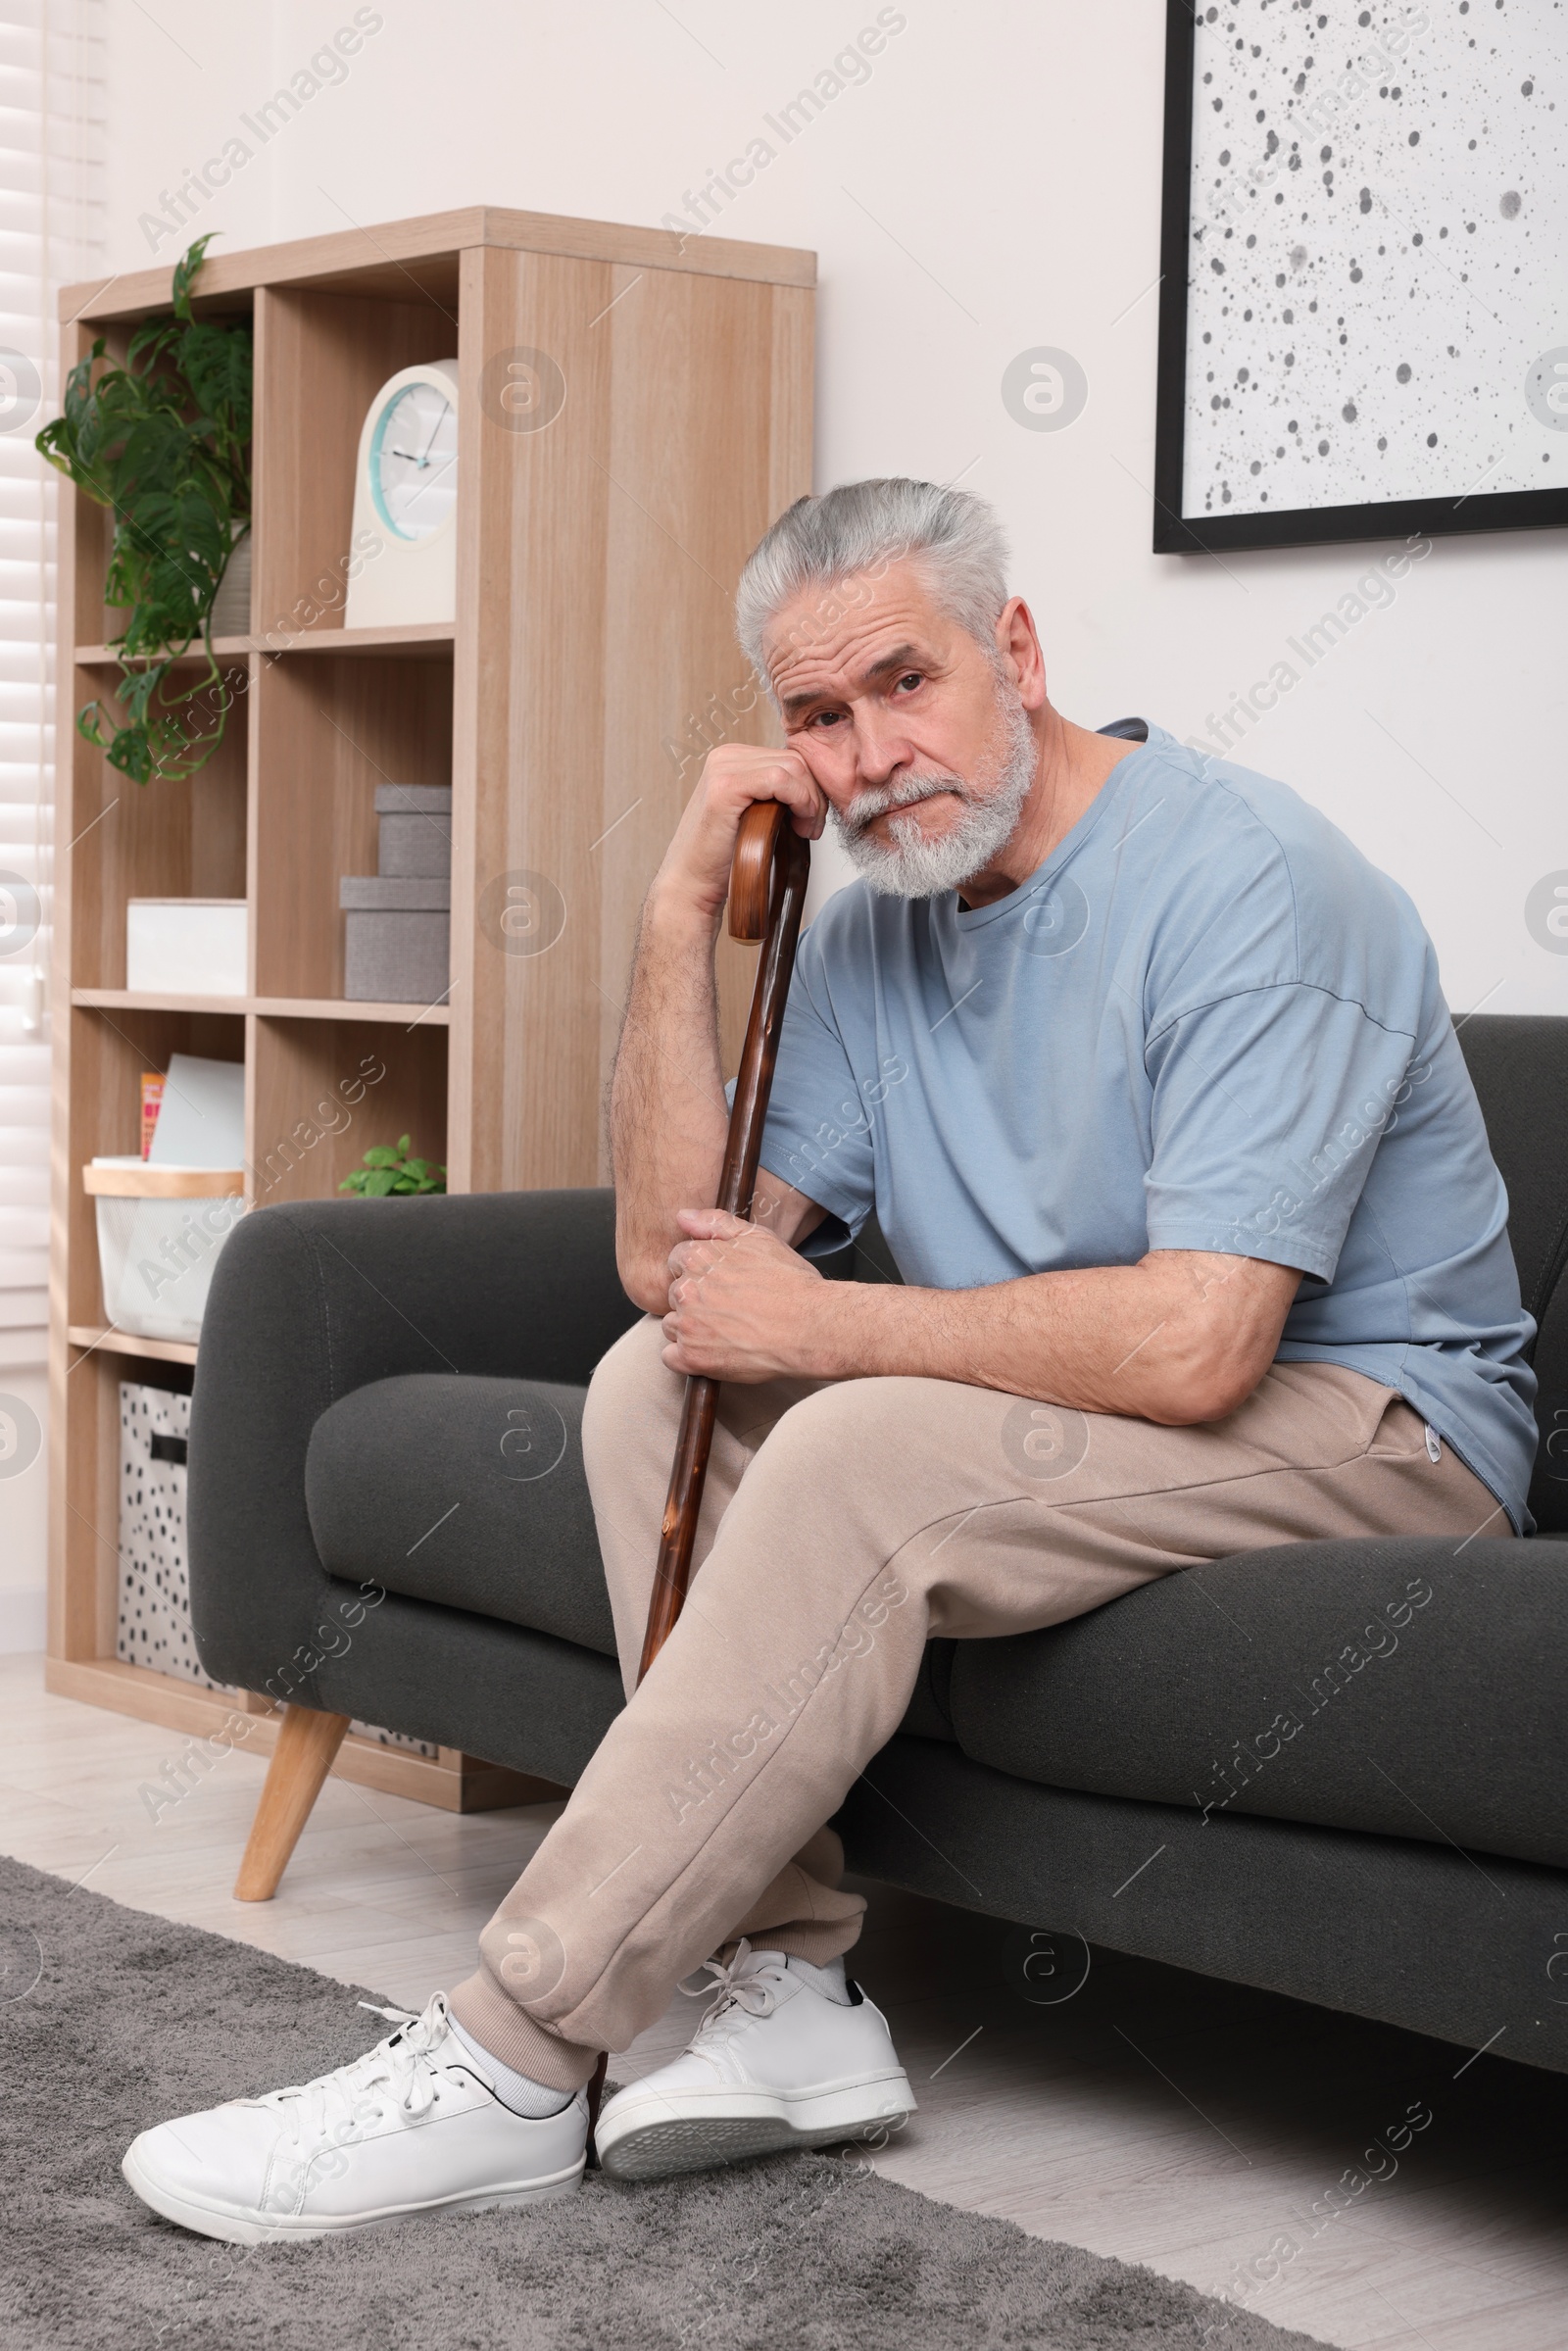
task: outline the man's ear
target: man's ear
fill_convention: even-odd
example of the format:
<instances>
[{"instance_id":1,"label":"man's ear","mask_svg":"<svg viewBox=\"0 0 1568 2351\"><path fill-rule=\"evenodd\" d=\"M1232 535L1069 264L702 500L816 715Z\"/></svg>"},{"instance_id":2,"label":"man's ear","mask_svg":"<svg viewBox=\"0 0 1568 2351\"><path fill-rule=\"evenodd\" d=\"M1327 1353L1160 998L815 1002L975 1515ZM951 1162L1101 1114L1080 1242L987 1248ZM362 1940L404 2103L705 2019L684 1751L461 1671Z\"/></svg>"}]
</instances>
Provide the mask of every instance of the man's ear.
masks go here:
<instances>
[{"instance_id":1,"label":"man's ear","mask_svg":"<svg viewBox=\"0 0 1568 2351\"><path fill-rule=\"evenodd\" d=\"M1027 710L1043 708L1046 701L1046 673L1043 653L1033 618L1023 598L1010 598L997 620L995 635L998 652Z\"/></svg>"}]
</instances>

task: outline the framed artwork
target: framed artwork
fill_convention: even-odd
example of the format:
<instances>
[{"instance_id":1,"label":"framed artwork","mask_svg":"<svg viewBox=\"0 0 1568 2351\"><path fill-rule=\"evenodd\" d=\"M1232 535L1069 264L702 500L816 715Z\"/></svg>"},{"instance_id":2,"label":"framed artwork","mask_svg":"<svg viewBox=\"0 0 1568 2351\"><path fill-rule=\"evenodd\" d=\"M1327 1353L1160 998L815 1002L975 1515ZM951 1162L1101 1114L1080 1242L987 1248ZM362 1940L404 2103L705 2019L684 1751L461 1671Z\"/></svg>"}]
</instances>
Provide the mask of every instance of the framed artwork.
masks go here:
<instances>
[{"instance_id":1,"label":"framed artwork","mask_svg":"<svg viewBox=\"0 0 1568 2351\"><path fill-rule=\"evenodd\" d=\"M1168 0L1155 483L1154 552L1217 551L1568 523L1568 9L1547 0Z\"/></svg>"}]
</instances>

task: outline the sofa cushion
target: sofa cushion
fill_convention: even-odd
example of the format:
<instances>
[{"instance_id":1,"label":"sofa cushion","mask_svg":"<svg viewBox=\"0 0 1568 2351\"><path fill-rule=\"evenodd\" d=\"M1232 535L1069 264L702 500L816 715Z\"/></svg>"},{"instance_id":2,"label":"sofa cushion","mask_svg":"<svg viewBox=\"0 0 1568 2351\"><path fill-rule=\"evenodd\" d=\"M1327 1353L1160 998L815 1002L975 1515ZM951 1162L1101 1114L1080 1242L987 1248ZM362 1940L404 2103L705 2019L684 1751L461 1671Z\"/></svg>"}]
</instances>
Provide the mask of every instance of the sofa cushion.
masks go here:
<instances>
[{"instance_id":1,"label":"sofa cushion","mask_svg":"<svg viewBox=\"0 0 1568 2351\"><path fill-rule=\"evenodd\" d=\"M370 1383L335 1402L316 1421L309 1443L304 1483L311 1529L323 1565L336 1577L378 1582L391 1592L524 1626L614 1657L615 1641L582 1459L581 1423L585 1387L524 1380L418 1373Z\"/></svg>"},{"instance_id":2,"label":"sofa cushion","mask_svg":"<svg viewBox=\"0 0 1568 2351\"><path fill-rule=\"evenodd\" d=\"M953 1656L957 1644L953 1640L941 1639L928 1641L909 1703L900 1727L900 1735L956 1743L956 1736L948 1710L948 1689L952 1671Z\"/></svg>"},{"instance_id":3,"label":"sofa cushion","mask_svg":"<svg viewBox=\"0 0 1568 2351\"><path fill-rule=\"evenodd\" d=\"M1568 1532L1568 1285L1561 1279L1568 1260L1568 1202L1562 1173L1568 1162L1568 1022L1559 1015L1480 1015L1461 1019L1457 1031L1487 1125L1488 1137L1508 1194L1509 1235L1519 1274L1523 1302L1540 1327L1531 1356L1539 1384L1535 1414L1543 1436L1528 1501L1542 1530Z\"/></svg>"},{"instance_id":4,"label":"sofa cushion","mask_svg":"<svg viewBox=\"0 0 1568 2351\"><path fill-rule=\"evenodd\" d=\"M391 1592L547 1634L614 1658L612 1622L582 1459L580 1433L584 1387L480 1377L414 1374L372 1383L340 1399L318 1418L309 1441L304 1484L311 1528L322 1563L331 1575L357 1582L373 1579ZM930 1642L902 1729L910 1735L952 1741L945 1698L953 1642Z\"/></svg>"},{"instance_id":5,"label":"sofa cushion","mask_svg":"<svg viewBox=\"0 0 1568 2351\"><path fill-rule=\"evenodd\" d=\"M1446 1843L1568 1866L1568 1553L1558 1542L1476 1540L1457 1545L1423 1539L1285 1545L1179 1571L1075 1621L1025 1637L956 1644L947 1704L959 1744L973 1759L1041 1785L1224 1812L1252 1813Z\"/></svg>"}]
</instances>

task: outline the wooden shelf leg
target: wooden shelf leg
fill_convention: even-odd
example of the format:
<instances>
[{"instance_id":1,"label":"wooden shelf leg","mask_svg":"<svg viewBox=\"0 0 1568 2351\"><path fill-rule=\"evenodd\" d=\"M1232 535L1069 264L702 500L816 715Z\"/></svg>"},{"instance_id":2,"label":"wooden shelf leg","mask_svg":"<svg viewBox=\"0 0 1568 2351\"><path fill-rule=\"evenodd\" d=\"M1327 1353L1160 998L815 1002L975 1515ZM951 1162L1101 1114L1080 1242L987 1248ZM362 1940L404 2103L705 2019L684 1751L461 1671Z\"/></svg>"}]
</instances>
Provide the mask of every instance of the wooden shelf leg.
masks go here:
<instances>
[{"instance_id":1,"label":"wooden shelf leg","mask_svg":"<svg viewBox=\"0 0 1568 2351\"><path fill-rule=\"evenodd\" d=\"M349 1727L351 1717L289 1704L286 1708L234 1888L235 1898L246 1902L271 1899Z\"/></svg>"}]
</instances>

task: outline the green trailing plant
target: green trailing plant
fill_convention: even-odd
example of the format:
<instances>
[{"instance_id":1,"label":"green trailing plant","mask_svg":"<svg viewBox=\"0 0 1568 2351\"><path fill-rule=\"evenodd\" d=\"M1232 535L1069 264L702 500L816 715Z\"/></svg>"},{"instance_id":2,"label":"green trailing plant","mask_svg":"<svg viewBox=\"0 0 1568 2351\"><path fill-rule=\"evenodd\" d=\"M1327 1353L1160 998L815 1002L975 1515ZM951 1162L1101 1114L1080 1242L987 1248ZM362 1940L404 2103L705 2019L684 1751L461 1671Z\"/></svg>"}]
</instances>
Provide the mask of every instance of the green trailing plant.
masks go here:
<instances>
[{"instance_id":1,"label":"green trailing plant","mask_svg":"<svg viewBox=\"0 0 1568 2351\"><path fill-rule=\"evenodd\" d=\"M445 1194L446 1166L409 1155L412 1136L404 1134L396 1147L374 1146L365 1151L363 1165L344 1179L337 1189L366 1197Z\"/></svg>"},{"instance_id":2,"label":"green trailing plant","mask_svg":"<svg viewBox=\"0 0 1568 2351\"><path fill-rule=\"evenodd\" d=\"M107 341L101 336L67 379L64 412L36 436L36 446L82 493L113 513L114 528L105 590L106 604L130 611L124 629L109 642L121 658L118 724L96 700L78 712L77 730L134 781L189 775L205 763L222 739L231 697L212 653L211 614L220 579L252 514L248 459L252 413L253 348L249 326L197 319L190 299L211 233L195 241L172 270L172 313L148 319L131 336L124 366L102 367ZM199 639L207 656L207 671L184 690L172 691L172 670Z\"/></svg>"}]
</instances>

